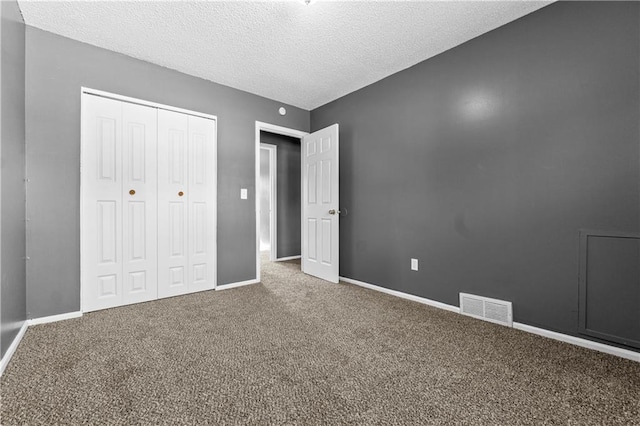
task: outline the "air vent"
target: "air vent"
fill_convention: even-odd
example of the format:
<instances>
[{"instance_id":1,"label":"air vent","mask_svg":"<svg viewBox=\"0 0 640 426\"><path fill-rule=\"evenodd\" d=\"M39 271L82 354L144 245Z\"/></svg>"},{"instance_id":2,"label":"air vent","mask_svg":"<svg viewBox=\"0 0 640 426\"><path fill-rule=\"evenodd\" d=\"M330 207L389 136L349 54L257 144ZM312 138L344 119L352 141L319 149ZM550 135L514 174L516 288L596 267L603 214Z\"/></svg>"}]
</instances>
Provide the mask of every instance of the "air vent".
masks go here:
<instances>
[{"instance_id":1,"label":"air vent","mask_svg":"<svg viewBox=\"0 0 640 426\"><path fill-rule=\"evenodd\" d=\"M494 323L504 325L509 327L513 327L512 303L510 302L464 293L460 293L460 313L466 315L476 318L485 320Z\"/></svg>"}]
</instances>

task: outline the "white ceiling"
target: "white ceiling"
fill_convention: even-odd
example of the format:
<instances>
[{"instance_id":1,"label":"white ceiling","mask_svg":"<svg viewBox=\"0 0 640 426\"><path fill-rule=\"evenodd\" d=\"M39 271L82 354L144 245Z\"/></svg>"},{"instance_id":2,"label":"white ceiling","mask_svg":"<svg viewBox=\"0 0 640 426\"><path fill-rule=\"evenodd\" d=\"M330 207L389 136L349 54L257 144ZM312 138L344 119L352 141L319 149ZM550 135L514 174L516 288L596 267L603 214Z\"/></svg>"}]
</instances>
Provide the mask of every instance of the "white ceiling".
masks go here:
<instances>
[{"instance_id":1,"label":"white ceiling","mask_svg":"<svg viewBox=\"0 0 640 426\"><path fill-rule=\"evenodd\" d=\"M38 28L229 86L310 110L388 76L547 5L550 1L390 1L336 1L318 0L308 6L297 0L252 2L246 1L166 1L162 2L136 1L41 1L19 0L26 24Z\"/></svg>"}]
</instances>

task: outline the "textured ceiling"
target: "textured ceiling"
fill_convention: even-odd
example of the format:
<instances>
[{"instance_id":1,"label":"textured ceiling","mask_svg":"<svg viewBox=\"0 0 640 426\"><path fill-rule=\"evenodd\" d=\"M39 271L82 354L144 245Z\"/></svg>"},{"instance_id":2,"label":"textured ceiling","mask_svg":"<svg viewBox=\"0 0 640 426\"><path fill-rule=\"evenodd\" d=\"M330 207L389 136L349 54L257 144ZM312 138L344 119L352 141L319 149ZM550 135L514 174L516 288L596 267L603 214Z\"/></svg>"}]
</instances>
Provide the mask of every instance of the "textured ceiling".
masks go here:
<instances>
[{"instance_id":1,"label":"textured ceiling","mask_svg":"<svg viewBox=\"0 0 640 426\"><path fill-rule=\"evenodd\" d=\"M424 60L542 7L551 2L532 1L437 1L317 1L308 6L297 0L252 2L244 1L168 1L160 2L72 1L68 2L19 0L19 4L28 25L216 82L310 110Z\"/></svg>"}]
</instances>

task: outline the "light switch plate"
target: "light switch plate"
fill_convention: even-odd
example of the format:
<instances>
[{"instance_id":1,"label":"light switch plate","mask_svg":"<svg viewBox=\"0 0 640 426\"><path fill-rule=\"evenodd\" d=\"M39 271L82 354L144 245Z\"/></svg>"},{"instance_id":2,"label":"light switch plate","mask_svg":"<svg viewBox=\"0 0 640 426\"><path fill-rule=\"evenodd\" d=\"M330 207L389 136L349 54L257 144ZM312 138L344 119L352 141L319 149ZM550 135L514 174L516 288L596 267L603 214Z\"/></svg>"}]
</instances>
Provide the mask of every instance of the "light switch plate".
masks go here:
<instances>
[{"instance_id":1,"label":"light switch plate","mask_svg":"<svg viewBox=\"0 0 640 426\"><path fill-rule=\"evenodd\" d=\"M248 197L248 192L246 188L241 188L240 195L241 199L247 199Z\"/></svg>"},{"instance_id":2,"label":"light switch plate","mask_svg":"<svg viewBox=\"0 0 640 426\"><path fill-rule=\"evenodd\" d=\"M411 270L416 271L418 271L418 259L412 258L411 261Z\"/></svg>"}]
</instances>

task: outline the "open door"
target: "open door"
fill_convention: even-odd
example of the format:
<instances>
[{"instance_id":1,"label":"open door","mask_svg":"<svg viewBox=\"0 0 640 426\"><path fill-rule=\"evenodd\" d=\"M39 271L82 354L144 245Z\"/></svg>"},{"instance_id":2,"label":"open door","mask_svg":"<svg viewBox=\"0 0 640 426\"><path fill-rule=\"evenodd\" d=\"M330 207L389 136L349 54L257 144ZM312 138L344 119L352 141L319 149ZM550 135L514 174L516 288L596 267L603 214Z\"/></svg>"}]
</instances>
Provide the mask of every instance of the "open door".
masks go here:
<instances>
[{"instance_id":1,"label":"open door","mask_svg":"<svg viewBox=\"0 0 640 426\"><path fill-rule=\"evenodd\" d=\"M339 282L339 144L339 127L337 123L326 128L303 137L302 142L302 266L303 272L334 283Z\"/></svg>"}]
</instances>

